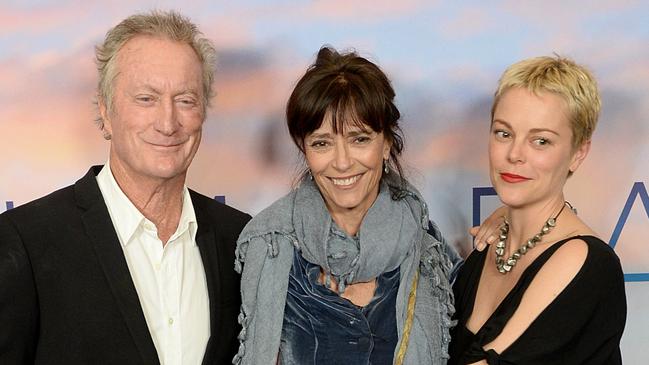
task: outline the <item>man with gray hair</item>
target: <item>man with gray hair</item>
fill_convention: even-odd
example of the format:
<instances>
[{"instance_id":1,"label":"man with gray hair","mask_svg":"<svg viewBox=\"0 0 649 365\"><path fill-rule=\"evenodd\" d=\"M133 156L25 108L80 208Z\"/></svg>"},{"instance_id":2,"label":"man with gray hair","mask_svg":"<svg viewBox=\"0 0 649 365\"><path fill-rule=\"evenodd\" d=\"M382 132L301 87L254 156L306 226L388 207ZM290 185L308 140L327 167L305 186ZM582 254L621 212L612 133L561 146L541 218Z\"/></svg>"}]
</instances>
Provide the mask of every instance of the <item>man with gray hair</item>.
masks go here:
<instances>
[{"instance_id":1,"label":"man with gray hair","mask_svg":"<svg viewBox=\"0 0 649 365\"><path fill-rule=\"evenodd\" d=\"M232 269L235 241L250 216L188 189L185 184L187 170L199 146L202 128L212 91L214 48L189 20L174 12L153 12L129 17L108 32L104 41L96 50L99 75L98 93L99 125L110 145L109 161L103 166L95 166L75 184L0 215L0 364L42 363L79 364L222 364L230 362L238 346L239 279Z\"/></svg>"}]
</instances>

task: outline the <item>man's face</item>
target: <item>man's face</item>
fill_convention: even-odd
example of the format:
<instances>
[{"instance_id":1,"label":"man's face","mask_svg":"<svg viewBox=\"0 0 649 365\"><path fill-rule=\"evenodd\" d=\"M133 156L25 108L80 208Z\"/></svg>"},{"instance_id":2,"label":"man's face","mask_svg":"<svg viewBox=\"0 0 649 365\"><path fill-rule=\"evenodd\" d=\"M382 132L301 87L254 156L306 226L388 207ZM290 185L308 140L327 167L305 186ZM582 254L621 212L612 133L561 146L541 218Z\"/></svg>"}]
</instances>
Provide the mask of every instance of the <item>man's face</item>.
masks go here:
<instances>
[{"instance_id":1,"label":"man's face","mask_svg":"<svg viewBox=\"0 0 649 365\"><path fill-rule=\"evenodd\" d=\"M137 36L126 43L119 51L116 60L117 71L113 89L113 109L108 111L102 103L100 107L106 130L111 134L110 160L113 173L134 183L148 181L164 181L179 177L183 179L200 143L204 114L202 80L202 66L195 52L189 45L163 38L147 36Z\"/></svg>"}]
</instances>

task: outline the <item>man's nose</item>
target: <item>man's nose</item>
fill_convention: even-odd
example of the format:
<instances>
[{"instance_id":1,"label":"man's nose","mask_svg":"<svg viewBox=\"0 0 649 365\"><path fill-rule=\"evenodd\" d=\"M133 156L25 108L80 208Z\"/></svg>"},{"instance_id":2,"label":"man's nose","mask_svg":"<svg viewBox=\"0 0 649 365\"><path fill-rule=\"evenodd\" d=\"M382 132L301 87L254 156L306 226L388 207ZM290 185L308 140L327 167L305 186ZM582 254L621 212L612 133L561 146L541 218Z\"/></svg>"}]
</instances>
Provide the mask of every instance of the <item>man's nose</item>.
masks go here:
<instances>
[{"instance_id":1,"label":"man's nose","mask_svg":"<svg viewBox=\"0 0 649 365\"><path fill-rule=\"evenodd\" d=\"M161 133L168 136L172 135L180 128L181 124L178 119L178 115L175 104L173 100L163 100L160 105L160 111L157 119L155 125L156 130Z\"/></svg>"}]
</instances>

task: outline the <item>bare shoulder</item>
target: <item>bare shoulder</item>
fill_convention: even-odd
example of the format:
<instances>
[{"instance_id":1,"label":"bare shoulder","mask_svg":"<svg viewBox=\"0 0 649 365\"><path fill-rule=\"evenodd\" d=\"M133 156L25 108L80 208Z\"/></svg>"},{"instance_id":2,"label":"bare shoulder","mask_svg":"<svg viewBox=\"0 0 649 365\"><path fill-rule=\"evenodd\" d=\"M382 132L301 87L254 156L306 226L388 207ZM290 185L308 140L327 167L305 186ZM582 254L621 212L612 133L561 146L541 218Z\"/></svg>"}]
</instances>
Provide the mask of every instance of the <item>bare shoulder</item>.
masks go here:
<instances>
[{"instance_id":1,"label":"bare shoulder","mask_svg":"<svg viewBox=\"0 0 649 365\"><path fill-rule=\"evenodd\" d=\"M587 258L592 241L601 241L593 230L578 217L571 212L567 212L567 219L566 236L573 236L567 242L563 242L561 246L552 255L548 260L541 271L545 271L552 275L567 275L571 278L575 275L584 264Z\"/></svg>"},{"instance_id":2,"label":"bare shoulder","mask_svg":"<svg viewBox=\"0 0 649 365\"><path fill-rule=\"evenodd\" d=\"M552 265L556 263L569 266L581 266L587 257L589 246L586 241L580 238L573 238L566 242L560 247L556 251L546 263Z\"/></svg>"},{"instance_id":3,"label":"bare shoulder","mask_svg":"<svg viewBox=\"0 0 649 365\"><path fill-rule=\"evenodd\" d=\"M573 238L566 242L554 252L544 265L537 275L536 281L546 283L542 286L552 287L553 291L562 290L577 274L584 264L588 255L589 245L582 238Z\"/></svg>"}]
</instances>

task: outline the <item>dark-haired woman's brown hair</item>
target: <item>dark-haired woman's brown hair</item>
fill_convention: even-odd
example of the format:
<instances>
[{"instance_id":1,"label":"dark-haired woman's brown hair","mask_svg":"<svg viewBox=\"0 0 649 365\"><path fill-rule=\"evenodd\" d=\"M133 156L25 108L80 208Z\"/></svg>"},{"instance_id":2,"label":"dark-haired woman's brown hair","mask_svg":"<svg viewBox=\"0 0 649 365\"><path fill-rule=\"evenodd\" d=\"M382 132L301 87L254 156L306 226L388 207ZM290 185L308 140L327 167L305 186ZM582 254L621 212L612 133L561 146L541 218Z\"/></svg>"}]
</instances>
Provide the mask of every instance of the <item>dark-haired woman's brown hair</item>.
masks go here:
<instances>
[{"instance_id":1,"label":"dark-haired woman's brown hair","mask_svg":"<svg viewBox=\"0 0 649 365\"><path fill-rule=\"evenodd\" d=\"M286 115L289 132L296 146L304 153L304 138L320 127L327 113L331 114L333 133L343 133L345 127L351 123L362 129L370 128L377 133L382 133L391 145L389 165L392 170L397 172L403 182L403 173L399 158L403 149L403 136L399 125L400 113L394 102L395 93L387 76L373 63L353 52L341 53L330 47L324 46L319 51L315 62L298 81L287 103Z\"/></svg>"}]
</instances>

